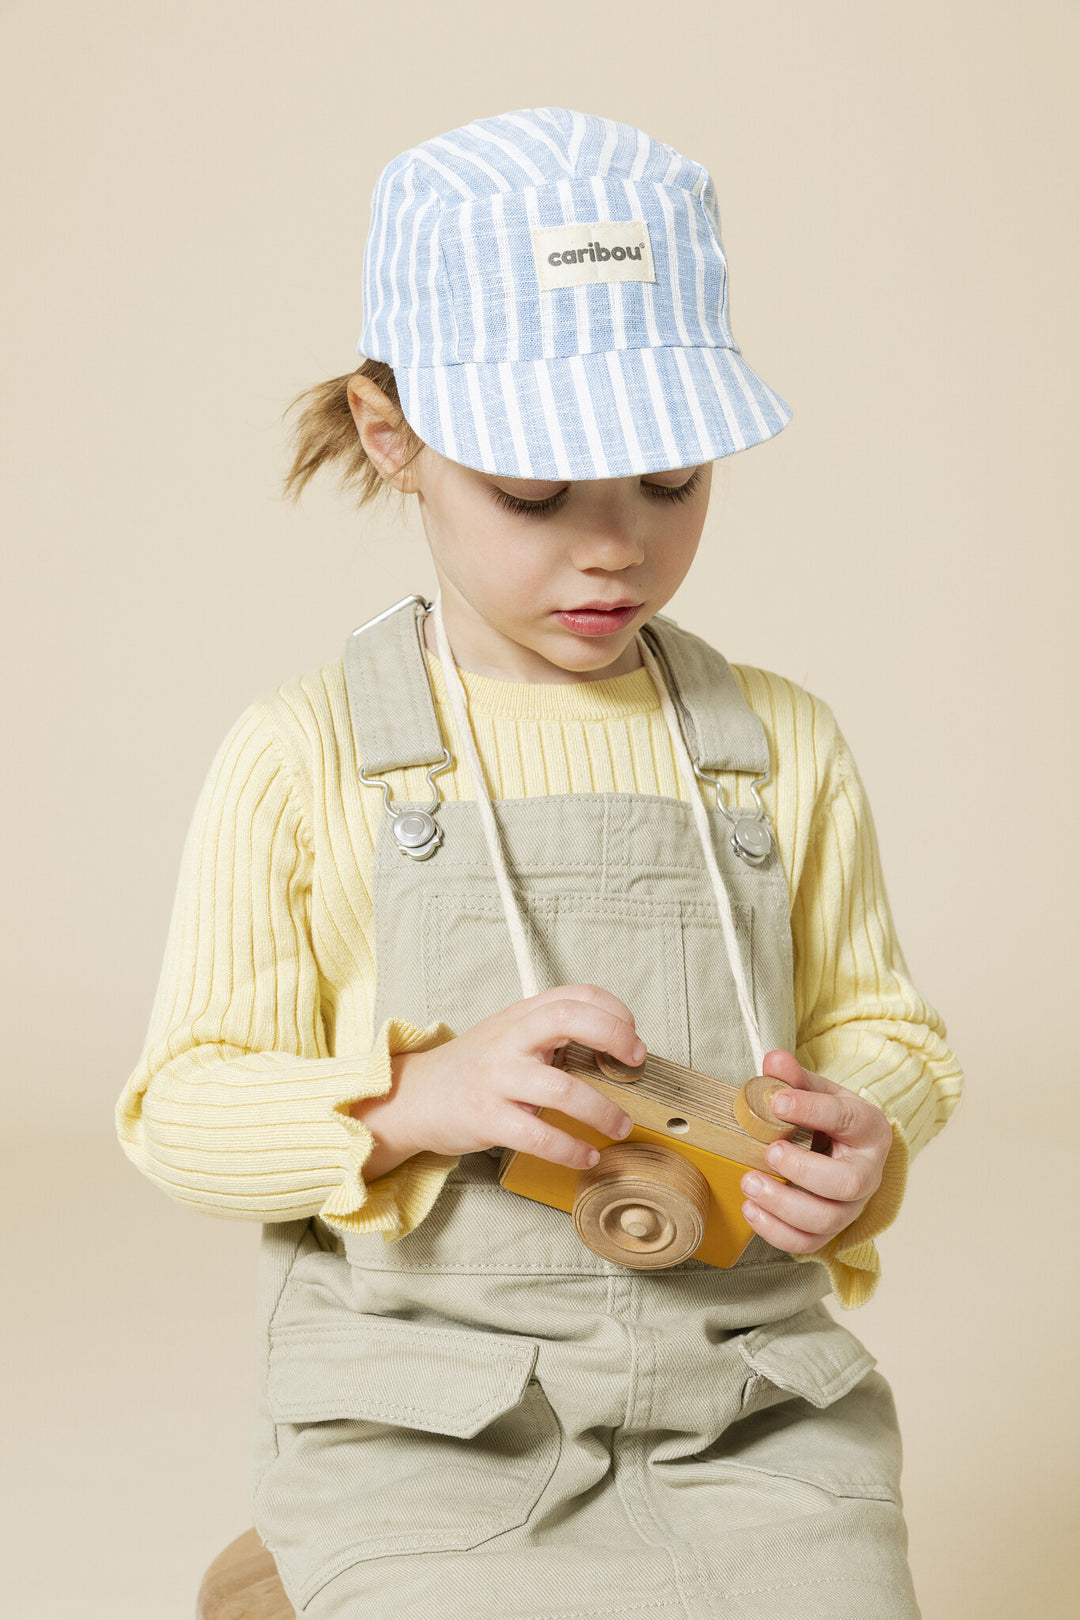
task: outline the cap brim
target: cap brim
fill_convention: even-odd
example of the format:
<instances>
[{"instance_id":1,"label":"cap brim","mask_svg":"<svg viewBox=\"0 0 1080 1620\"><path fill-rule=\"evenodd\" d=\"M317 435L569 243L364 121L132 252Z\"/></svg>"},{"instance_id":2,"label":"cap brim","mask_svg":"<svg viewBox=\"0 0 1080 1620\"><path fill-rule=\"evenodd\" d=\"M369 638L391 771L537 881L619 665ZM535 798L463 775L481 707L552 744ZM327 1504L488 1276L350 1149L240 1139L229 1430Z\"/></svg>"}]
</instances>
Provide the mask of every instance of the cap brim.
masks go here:
<instances>
[{"instance_id":1,"label":"cap brim","mask_svg":"<svg viewBox=\"0 0 1080 1620\"><path fill-rule=\"evenodd\" d=\"M688 347L606 351L562 358L458 364L442 367L400 368L395 373L404 416L422 440L445 457L471 468L504 477L573 481L637 475L700 464L752 447L779 433L791 418L792 408L754 373L735 349Z\"/></svg>"}]
</instances>

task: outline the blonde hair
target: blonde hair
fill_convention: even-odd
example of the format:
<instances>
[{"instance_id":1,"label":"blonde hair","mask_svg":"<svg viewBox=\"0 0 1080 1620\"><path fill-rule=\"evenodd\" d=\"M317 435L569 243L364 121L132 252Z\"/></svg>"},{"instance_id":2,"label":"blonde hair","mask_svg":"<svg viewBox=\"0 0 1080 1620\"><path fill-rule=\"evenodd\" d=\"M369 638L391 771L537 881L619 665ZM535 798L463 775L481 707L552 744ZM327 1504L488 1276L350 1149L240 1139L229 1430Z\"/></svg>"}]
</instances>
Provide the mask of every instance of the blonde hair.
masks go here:
<instances>
[{"instance_id":1,"label":"blonde hair","mask_svg":"<svg viewBox=\"0 0 1080 1620\"><path fill-rule=\"evenodd\" d=\"M357 490L360 507L389 487L366 453L356 428L348 398L348 386L353 374L367 377L400 410L398 389L392 368L384 362L366 358L357 371L315 385L296 397L285 414L299 412L290 434L294 458L284 481L284 493L290 500L298 500L308 483L322 467L335 463L341 485ZM424 446L407 422L402 423L409 453L403 465L408 465Z\"/></svg>"}]
</instances>

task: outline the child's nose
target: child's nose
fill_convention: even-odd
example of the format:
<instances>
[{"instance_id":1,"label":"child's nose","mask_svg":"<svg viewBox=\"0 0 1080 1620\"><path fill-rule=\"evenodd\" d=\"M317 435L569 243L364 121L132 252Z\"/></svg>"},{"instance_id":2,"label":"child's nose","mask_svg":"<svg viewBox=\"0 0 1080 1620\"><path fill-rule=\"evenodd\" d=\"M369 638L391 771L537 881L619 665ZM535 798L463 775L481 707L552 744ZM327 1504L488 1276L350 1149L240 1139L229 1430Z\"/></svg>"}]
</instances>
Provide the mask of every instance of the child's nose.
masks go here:
<instances>
[{"instance_id":1,"label":"child's nose","mask_svg":"<svg viewBox=\"0 0 1080 1620\"><path fill-rule=\"evenodd\" d=\"M644 535L636 524L607 519L578 530L574 548L574 562L580 570L603 569L613 572L640 565L645 559Z\"/></svg>"}]
</instances>

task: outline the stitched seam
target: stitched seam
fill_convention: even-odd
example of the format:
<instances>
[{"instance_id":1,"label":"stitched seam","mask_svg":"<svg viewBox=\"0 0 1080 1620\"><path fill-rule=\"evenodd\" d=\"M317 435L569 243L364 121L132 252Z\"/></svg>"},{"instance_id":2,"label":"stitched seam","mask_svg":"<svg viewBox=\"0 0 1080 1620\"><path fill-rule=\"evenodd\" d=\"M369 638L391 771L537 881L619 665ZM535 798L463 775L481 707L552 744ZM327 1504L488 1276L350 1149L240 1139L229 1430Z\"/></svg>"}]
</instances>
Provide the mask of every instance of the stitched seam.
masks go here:
<instances>
[{"instance_id":1,"label":"stitched seam","mask_svg":"<svg viewBox=\"0 0 1080 1620\"><path fill-rule=\"evenodd\" d=\"M859 1381L874 1365L872 1358L864 1357L847 1368L835 1374L826 1382L813 1386L815 1396L820 1395L827 1403ZM813 1398L805 1394L805 1388L797 1388L781 1380L779 1375L755 1365L752 1369L756 1376L764 1377L767 1382L799 1397L810 1400L814 1404ZM858 1371L861 1362L866 1362L862 1369Z\"/></svg>"},{"instance_id":2,"label":"stitched seam","mask_svg":"<svg viewBox=\"0 0 1080 1620\"><path fill-rule=\"evenodd\" d=\"M865 1478L846 1479L842 1489L838 1489L811 1473L796 1473L737 1461L729 1457L715 1460L722 1461L724 1469L737 1471L786 1482L797 1482L809 1485L839 1500L864 1501L884 1501L899 1507L900 1501L893 1486L879 1479Z\"/></svg>"},{"instance_id":3,"label":"stitched seam","mask_svg":"<svg viewBox=\"0 0 1080 1620\"><path fill-rule=\"evenodd\" d=\"M268 1354L274 1331L274 1324L292 1280L292 1274L297 1262L299 1251L308 1230L308 1223L305 1223L304 1228L298 1235L291 1255L284 1269L283 1281L275 1299L266 1314L266 1333Z\"/></svg>"},{"instance_id":4,"label":"stitched seam","mask_svg":"<svg viewBox=\"0 0 1080 1620\"><path fill-rule=\"evenodd\" d=\"M384 1538L373 1542L356 1542L341 1551L331 1562L320 1567L299 1589L298 1596L305 1602L339 1573L364 1557L373 1558L392 1551L468 1550L524 1523L533 1510L557 1463L561 1447L561 1432L550 1403L543 1396L543 1407L524 1415L532 1431L528 1442L530 1446L539 1440L543 1448L535 1466L521 1482L516 1497L516 1503L528 1502L528 1507L519 1516L517 1506L509 1525L505 1523L505 1514L498 1528L473 1540L463 1531ZM558 1444L543 1445L541 1422L545 1409L557 1433ZM536 1482L547 1467L548 1471L539 1492L535 1492ZM548 1469L549 1454L552 1450L555 1454Z\"/></svg>"},{"instance_id":5,"label":"stitched seam","mask_svg":"<svg viewBox=\"0 0 1080 1620\"><path fill-rule=\"evenodd\" d=\"M823 1577L807 1581L779 1583L751 1588L728 1588L725 1595L730 1596L752 1595L776 1591L798 1591L813 1587L829 1585L852 1585L852 1577ZM878 1581L868 1582L854 1577L854 1583L862 1587L897 1593L906 1597L910 1596L908 1589L888 1581Z\"/></svg>"},{"instance_id":6,"label":"stitched seam","mask_svg":"<svg viewBox=\"0 0 1080 1620\"><path fill-rule=\"evenodd\" d=\"M383 1345L405 1339L415 1342L422 1341L429 1350L443 1346L463 1347L472 1353L483 1349L492 1361L509 1370L519 1370L527 1363L532 1364L538 1349L532 1341L516 1350L498 1346L499 1335L478 1330L473 1334L445 1328L409 1323L399 1333L396 1318L379 1316L375 1321L358 1319L350 1322L321 1325L301 1324L281 1327L275 1334L275 1340L292 1342L343 1339L351 1343L365 1336ZM488 1351L487 1339L497 1341Z\"/></svg>"},{"instance_id":7,"label":"stitched seam","mask_svg":"<svg viewBox=\"0 0 1080 1620\"><path fill-rule=\"evenodd\" d=\"M440 1426L432 1432L459 1438L471 1438L464 1427L488 1411L494 1416L506 1411L507 1407L494 1400L459 1412L456 1427L448 1427L454 1420L446 1415L445 1410L435 1406L425 1407L399 1406L390 1402L366 1401L363 1415L357 1418L352 1407L342 1411L347 1396L328 1397L321 1402L305 1405L280 1404L275 1411L275 1422L366 1421L401 1420L405 1427L424 1428L424 1424L407 1421L414 1418L437 1419Z\"/></svg>"},{"instance_id":8,"label":"stitched seam","mask_svg":"<svg viewBox=\"0 0 1080 1620\"><path fill-rule=\"evenodd\" d=\"M276 1297L266 1313L265 1324L259 1331L259 1347L258 1376L261 1390L269 1406L269 1387L274 1336L274 1324L290 1286L293 1271L302 1245L310 1227L306 1222L298 1235L291 1255L284 1269L284 1275ZM256 1490L261 1479L265 1477L267 1471L280 1456L280 1448L278 1442L277 1426L271 1413L269 1427L273 1454L271 1459L263 1466L255 1483Z\"/></svg>"},{"instance_id":9,"label":"stitched seam","mask_svg":"<svg viewBox=\"0 0 1080 1620\"><path fill-rule=\"evenodd\" d=\"M672 1580L679 1599L679 1608L685 1618L687 1611L686 1595L681 1588L677 1563L672 1548L663 1540L652 1540L647 1531L663 1534L663 1530L649 1504L644 1480L638 1477L639 1455L634 1439L617 1430L613 1436L612 1453L612 1476L616 1490L628 1519L644 1543L666 1556L671 1566ZM633 1334L621 1323L627 1334L632 1354L634 1349ZM630 1411L632 1397L628 1397L628 1407Z\"/></svg>"},{"instance_id":10,"label":"stitched seam","mask_svg":"<svg viewBox=\"0 0 1080 1620\"><path fill-rule=\"evenodd\" d=\"M657 1599L644 1602L598 1607L592 1604L588 1610L581 1609L549 1611L544 1615L544 1620L592 1620L593 1616L617 1614L640 1613L655 1611L676 1612L686 1614L682 1603L676 1606L666 1599Z\"/></svg>"},{"instance_id":11,"label":"stitched seam","mask_svg":"<svg viewBox=\"0 0 1080 1620\"><path fill-rule=\"evenodd\" d=\"M588 1610L580 1609L551 1611L545 1616L545 1620L589 1620L598 1615L637 1613L662 1610L666 1612L673 1612L674 1607L666 1598L653 1601L620 1605L605 1605L602 1609L592 1605ZM686 1613L681 1604L677 1607L680 1613Z\"/></svg>"},{"instance_id":12,"label":"stitched seam","mask_svg":"<svg viewBox=\"0 0 1080 1620\"><path fill-rule=\"evenodd\" d=\"M441 1276L462 1275L477 1275L511 1277L526 1275L547 1275L593 1277L609 1277L617 1274L601 1263L592 1268L576 1264L558 1264L554 1263L516 1266L456 1263L450 1264L440 1261L406 1268L380 1263L378 1259L365 1257L362 1261L350 1261L359 1268L402 1277L434 1272ZM782 1262L738 1266L739 1278L760 1273L769 1276L778 1274ZM665 1276L692 1275L697 1266L665 1268Z\"/></svg>"},{"instance_id":13,"label":"stitched seam","mask_svg":"<svg viewBox=\"0 0 1080 1620\"><path fill-rule=\"evenodd\" d=\"M609 894L605 900L605 911L619 913L628 920L642 919L675 922L689 920L712 924L716 917L715 904L688 900L656 901ZM464 900L460 893L443 890L429 893L424 900L432 910L445 912L456 918L473 916L500 919L503 914L498 898L469 893ZM529 909L554 919L565 913L596 915L597 901L596 893L564 894L555 895L540 893L525 897ZM735 915L746 923L748 941L752 924L753 908L749 903L736 901L732 904ZM685 868L673 866L672 871L685 875ZM720 932L718 923L713 931Z\"/></svg>"}]
</instances>

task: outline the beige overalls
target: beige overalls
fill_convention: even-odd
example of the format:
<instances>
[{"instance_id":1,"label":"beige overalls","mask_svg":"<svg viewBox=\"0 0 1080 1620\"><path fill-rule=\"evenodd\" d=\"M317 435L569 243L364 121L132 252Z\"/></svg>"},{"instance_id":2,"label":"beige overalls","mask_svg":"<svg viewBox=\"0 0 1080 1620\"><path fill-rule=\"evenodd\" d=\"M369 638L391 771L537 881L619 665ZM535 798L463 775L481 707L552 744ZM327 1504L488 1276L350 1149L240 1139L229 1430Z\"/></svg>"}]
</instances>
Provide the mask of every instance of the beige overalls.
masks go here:
<instances>
[{"instance_id":1,"label":"beige overalls","mask_svg":"<svg viewBox=\"0 0 1080 1620\"><path fill-rule=\"evenodd\" d=\"M273 1553L294 1605L315 1620L390 1620L433 1616L544 1620L640 1615L641 1620L912 1620L916 1615L899 1500L900 1445L890 1391L860 1342L825 1311L826 1271L754 1240L729 1271L691 1260L665 1271L631 1271L598 1258L580 1244L568 1214L506 1191L497 1181L497 1153L465 1155L425 1221L393 1245L376 1235L341 1239L317 1220L265 1226L260 1281L260 1413L254 1460L254 1522ZM626 1001L650 1050L713 1073L743 1078L753 1072L709 883L687 803L629 794L578 795L496 802L498 825L540 970L549 984L596 982ZM378 1026L388 1016L464 1029L521 997L489 856L472 801L439 806L443 843L426 861L403 856L385 818L374 855ZM442 758L443 750L414 609L407 607L351 640L347 666L358 758L373 776ZM710 771L761 771L768 761L764 734L720 655L662 618L651 623L694 760ZM750 867L732 852L727 822L710 810L717 857L731 896L759 1026L768 1047L793 1045L790 902L779 858Z\"/></svg>"}]
</instances>

